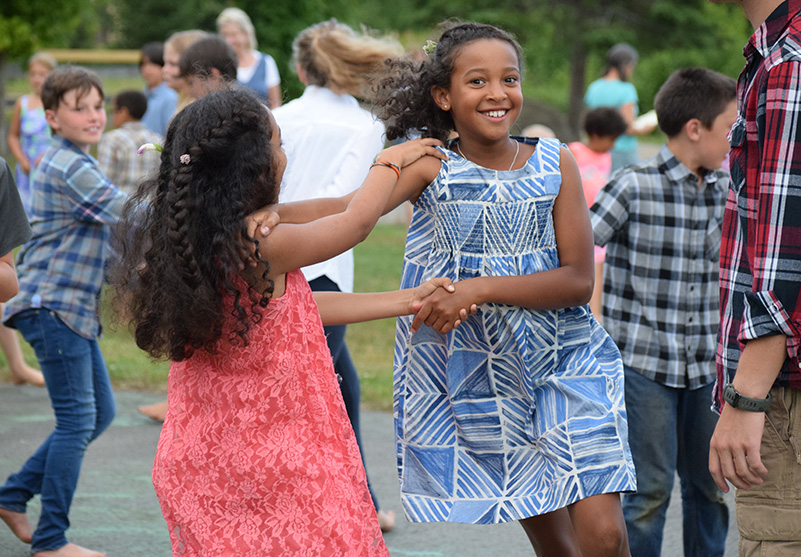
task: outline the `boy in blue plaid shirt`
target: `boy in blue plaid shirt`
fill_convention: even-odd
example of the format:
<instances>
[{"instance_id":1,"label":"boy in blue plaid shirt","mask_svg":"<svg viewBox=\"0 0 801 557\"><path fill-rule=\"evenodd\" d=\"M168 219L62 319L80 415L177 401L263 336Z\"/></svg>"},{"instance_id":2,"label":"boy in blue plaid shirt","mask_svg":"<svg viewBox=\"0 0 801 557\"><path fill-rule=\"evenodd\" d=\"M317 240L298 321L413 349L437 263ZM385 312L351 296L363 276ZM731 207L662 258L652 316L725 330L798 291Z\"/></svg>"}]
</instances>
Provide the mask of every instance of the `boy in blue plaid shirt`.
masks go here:
<instances>
[{"instance_id":1,"label":"boy in blue plaid shirt","mask_svg":"<svg viewBox=\"0 0 801 557\"><path fill-rule=\"evenodd\" d=\"M709 442L718 417L710 409L715 372L716 336L719 324L718 272L721 226L729 179L720 167L729 150L728 133L736 117L736 82L731 78L702 68L687 68L671 74L654 101L660 128L669 138L656 157L618 171L598 195L590 211L595 243L607 247L604 281L603 324L621 351L625 372L625 397L629 420L629 440L638 480L638 492L624 495L623 506L632 554L641 557L658 556L661 549L665 516L676 471L681 481L684 522L685 556L723 556L728 526L728 508L707 469Z\"/></svg>"},{"instance_id":2,"label":"boy in blue plaid shirt","mask_svg":"<svg viewBox=\"0 0 801 557\"><path fill-rule=\"evenodd\" d=\"M102 84L95 74L80 67L59 67L48 76L41 93L47 120L54 134L49 148L32 177L31 219L32 237L19 251L16 263L21 291L6 307L4 318L9 326L17 328L35 351L45 379L56 418L56 428L16 474L12 474L0 489L0 517L21 540L32 544L32 555L98 557L105 555L67 542L65 532L69 526L68 515L86 447L105 430L115 416L115 405L108 373L96 339L100 333L99 302L111 225L117 224L127 197L101 173L94 158L88 154L91 145L98 143L106 123ZM37 529L32 532L25 513L28 500L41 493L41 512Z\"/></svg>"}]
</instances>

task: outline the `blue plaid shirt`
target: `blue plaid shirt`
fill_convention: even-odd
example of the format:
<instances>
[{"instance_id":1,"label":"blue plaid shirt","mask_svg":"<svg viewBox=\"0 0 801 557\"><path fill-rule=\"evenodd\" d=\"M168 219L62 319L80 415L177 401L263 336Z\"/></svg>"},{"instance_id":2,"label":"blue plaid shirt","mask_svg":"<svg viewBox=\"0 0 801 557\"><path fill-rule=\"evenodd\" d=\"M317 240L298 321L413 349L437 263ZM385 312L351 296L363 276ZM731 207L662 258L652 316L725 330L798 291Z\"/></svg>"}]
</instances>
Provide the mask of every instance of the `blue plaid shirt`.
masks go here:
<instances>
[{"instance_id":1,"label":"blue plaid shirt","mask_svg":"<svg viewBox=\"0 0 801 557\"><path fill-rule=\"evenodd\" d=\"M56 313L67 326L78 334L91 340L100 334L99 303L111 225L118 222L127 196L115 186L100 172L96 160L64 138L55 135L41 162L32 175L30 215L32 238L18 252L16 263L20 286L19 294L6 304L4 321L22 311L34 308L46 308Z\"/></svg>"},{"instance_id":2,"label":"blue plaid shirt","mask_svg":"<svg viewBox=\"0 0 801 557\"><path fill-rule=\"evenodd\" d=\"M590 211L595 244L607 247L604 270L603 309L603 325L620 349L624 364L650 379L668 387L694 389L712 383L715 378L716 337L720 321L719 314L718 271L722 223L729 177L723 170L708 171L699 187L698 177L676 158L665 144L655 157L617 172L597 196Z\"/></svg>"}]
</instances>

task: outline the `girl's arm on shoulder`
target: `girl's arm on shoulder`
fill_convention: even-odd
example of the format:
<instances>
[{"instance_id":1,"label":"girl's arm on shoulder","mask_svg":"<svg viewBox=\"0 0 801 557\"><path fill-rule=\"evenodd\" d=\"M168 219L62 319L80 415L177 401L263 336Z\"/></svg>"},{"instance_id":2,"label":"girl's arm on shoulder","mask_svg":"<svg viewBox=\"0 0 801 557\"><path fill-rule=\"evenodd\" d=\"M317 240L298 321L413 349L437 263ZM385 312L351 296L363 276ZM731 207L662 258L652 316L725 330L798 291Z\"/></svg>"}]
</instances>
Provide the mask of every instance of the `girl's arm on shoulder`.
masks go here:
<instances>
[{"instance_id":1,"label":"girl's arm on shoulder","mask_svg":"<svg viewBox=\"0 0 801 557\"><path fill-rule=\"evenodd\" d=\"M262 221L268 212L279 213L281 222L298 224L307 223L324 217L343 212L348 206L358 190L342 197L330 198L321 198L271 205L263 208L253 213L249 218L255 223ZM401 176L392 192L382 214L387 214L405 201L415 201L426 187L433 181L441 167L441 159L437 156L425 155L413 163L403 168Z\"/></svg>"},{"instance_id":2,"label":"girl's arm on shoulder","mask_svg":"<svg viewBox=\"0 0 801 557\"><path fill-rule=\"evenodd\" d=\"M479 277L455 283L455 292L446 297L435 291L426 301L412 323L413 331L422 324L438 328L443 323L453 320L460 310L475 304L493 303L545 310L579 306L588 302L592 293L594 282L593 240L587 207L577 166L568 149L560 148L562 184L553 208L555 235L560 266L555 269L521 276Z\"/></svg>"},{"instance_id":3,"label":"girl's arm on shoulder","mask_svg":"<svg viewBox=\"0 0 801 557\"><path fill-rule=\"evenodd\" d=\"M371 168L363 185L353 194L344 210L301 224L290 224L279 211L281 225L276 227L266 238L257 236L260 253L270 264L270 275L276 276L289 271L328 259L351 248L366 238L387 205L393 190L399 181L396 170L390 167L378 165ZM435 148L441 142L433 139L423 139L403 143L383 150L378 158L403 168L401 177L406 176L411 164L426 155L444 159L444 154Z\"/></svg>"}]
</instances>

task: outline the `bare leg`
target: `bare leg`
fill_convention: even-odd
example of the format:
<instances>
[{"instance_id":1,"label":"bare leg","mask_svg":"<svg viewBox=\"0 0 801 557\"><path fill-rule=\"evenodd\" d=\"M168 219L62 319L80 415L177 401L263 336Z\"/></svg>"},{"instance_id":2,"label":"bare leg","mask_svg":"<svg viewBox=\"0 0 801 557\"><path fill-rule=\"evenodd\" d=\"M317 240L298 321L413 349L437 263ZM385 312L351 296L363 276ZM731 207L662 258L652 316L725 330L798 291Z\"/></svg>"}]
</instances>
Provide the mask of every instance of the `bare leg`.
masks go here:
<instances>
[{"instance_id":1,"label":"bare leg","mask_svg":"<svg viewBox=\"0 0 801 557\"><path fill-rule=\"evenodd\" d=\"M0 517L8 526L14 535L18 537L22 541L26 543L31 543L32 533L28 519L25 513L14 512L0 507Z\"/></svg>"},{"instance_id":2,"label":"bare leg","mask_svg":"<svg viewBox=\"0 0 801 557\"><path fill-rule=\"evenodd\" d=\"M32 555L34 557L107 557L105 553L90 550L74 544L70 543L56 550L50 550L38 552Z\"/></svg>"},{"instance_id":3,"label":"bare leg","mask_svg":"<svg viewBox=\"0 0 801 557\"><path fill-rule=\"evenodd\" d=\"M37 386L45 386L44 378L41 372L31 367L25 363L18 337L16 331L0 324L0 344L11 372L12 382L16 385L21 385L27 383ZM4 304L0 304L0 315L3 312Z\"/></svg>"},{"instance_id":4,"label":"bare leg","mask_svg":"<svg viewBox=\"0 0 801 557\"><path fill-rule=\"evenodd\" d=\"M570 516L583 553L599 557L630 557L630 553L625 522L618 492L592 496L577 502L569 507Z\"/></svg>"},{"instance_id":5,"label":"bare leg","mask_svg":"<svg viewBox=\"0 0 801 557\"><path fill-rule=\"evenodd\" d=\"M381 531L385 533L390 531L394 528L395 524L396 517L394 511L390 510L378 510L377 513L378 521Z\"/></svg>"},{"instance_id":6,"label":"bare leg","mask_svg":"<svg viewBox=\"0 0 801 557\"><path fill-rule=\"evenodd\" d=\"M163 400L163 401L150 405L139 406L137 409L140 413L154 420L163 422L166 416L168 405L168 400Z\"/></svg>"},{"instance_id":7,"label":"bare leg","mask_svg":"<svg viewBox=\"0 0 801 557\"><path fill-rule=\"evenodd\" d=\"M525 531L538 557L581 557L581 553L578 540L567 509L560 509L549 513L520 520L521 525Z\"/></svg>"}]
</instances>

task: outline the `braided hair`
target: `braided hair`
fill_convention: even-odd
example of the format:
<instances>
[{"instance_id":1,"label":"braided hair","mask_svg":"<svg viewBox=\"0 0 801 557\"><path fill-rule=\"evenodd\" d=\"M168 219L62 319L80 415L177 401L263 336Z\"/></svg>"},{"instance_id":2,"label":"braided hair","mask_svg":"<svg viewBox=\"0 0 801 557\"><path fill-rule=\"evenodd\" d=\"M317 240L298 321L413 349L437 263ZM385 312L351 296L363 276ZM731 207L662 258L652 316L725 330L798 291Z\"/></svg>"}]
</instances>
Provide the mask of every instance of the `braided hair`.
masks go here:
<instances>
[{"instance_id":1,"label":"braided hair","mask_svg":"<svg viewBox=\"0 0 801 557\"><path fill-rule=\"evenodd\" d=\"M494 39L507 42L514 48L521 68L523 67L523 56L521 47L509 33L491 25L469 22L458 23L447 22L434 51L421 63L408 59L391 62L388 75L378 82L373 101L380 119L388 122L386 133L388 139L407 138L418 131L424 137L433 137L445 142L454 128L451 112L442 110L433 100L430 89L436 85L449 90L455 61L461 47L475 40Z\"/></svg>"},{"instance_id":2,"label":"braided hair","mask_svg":"<svg viewBox=\"0 0 801 557\"><path fill-rule=\"evenodd\" d=\"M247 232L245 216L261 207L276 202L280 177L275 175L270 140L273 129L266 108L248 91L233 89L211 94L192 103L174 118L169 127L157 177L142 184L127 205L120 235L123 242L121 261L116 273L117 299L130 319L137 345L155 358L167 357L177 362L188 358L199 348L214 354L223 335L231 343L246 345L251 324L258 321L272 293L273 285L267 278L268 263L256 255L263 269L260 275L245 280L246 257L258 244ZM224 312L226 298L233 298L231 317Z\"/></svg>"}]
</instances>

